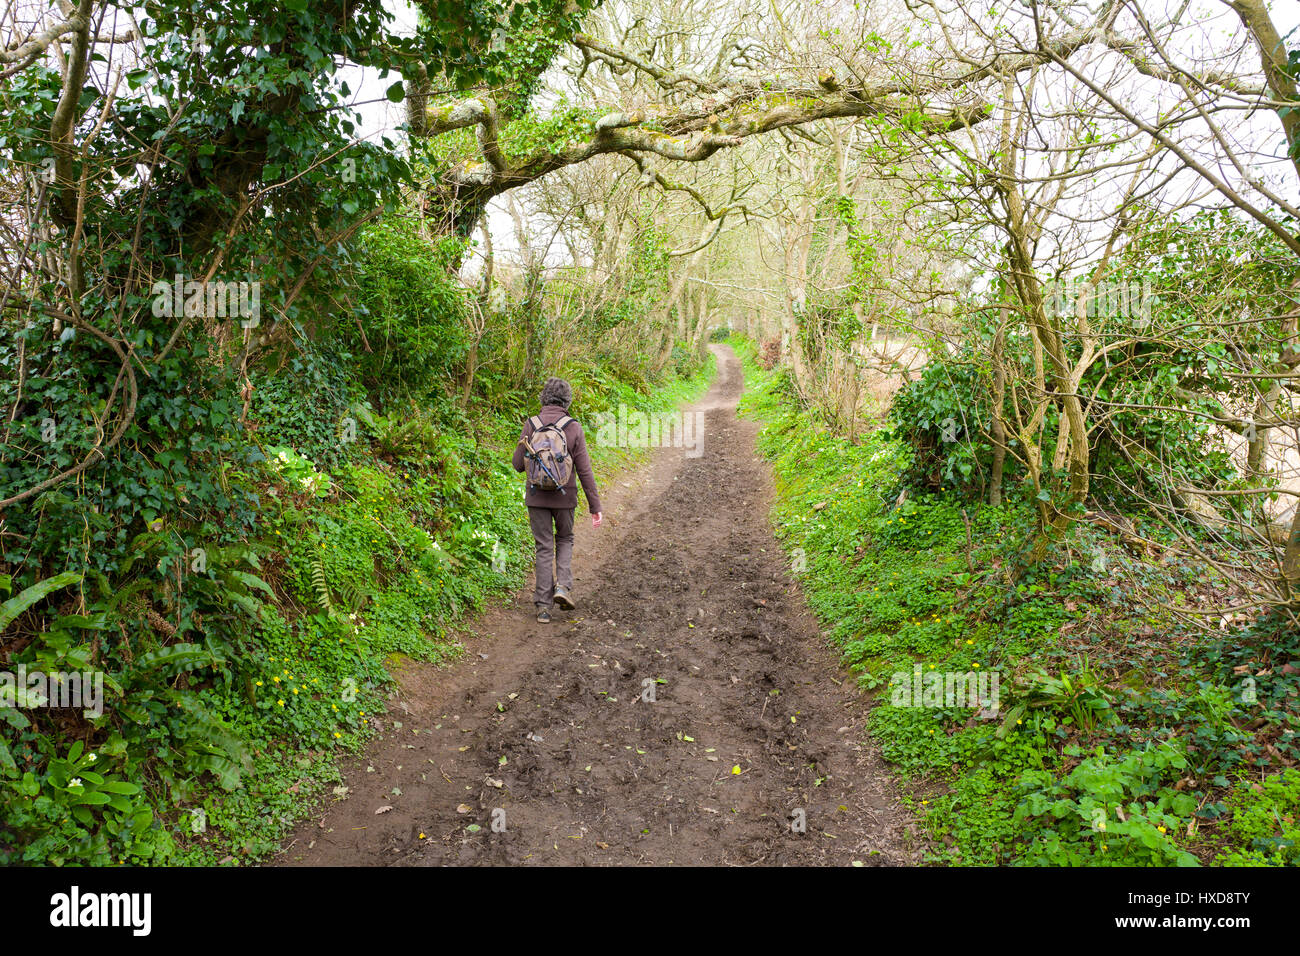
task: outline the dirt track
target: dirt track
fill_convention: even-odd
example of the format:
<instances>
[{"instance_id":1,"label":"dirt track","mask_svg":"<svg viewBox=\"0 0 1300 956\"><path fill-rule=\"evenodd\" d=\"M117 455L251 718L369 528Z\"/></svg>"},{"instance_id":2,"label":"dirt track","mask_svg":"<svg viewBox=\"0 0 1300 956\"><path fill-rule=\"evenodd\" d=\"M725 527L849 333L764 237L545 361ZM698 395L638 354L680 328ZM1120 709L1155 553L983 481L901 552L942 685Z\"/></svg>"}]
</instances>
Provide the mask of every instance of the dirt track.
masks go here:
<instances>
[{"instance_id":1,"label":"dirt track","mask_svg":"<svg viewBox=\"0 0 1300 956\"><path fill-rule=\"evenodd\" d=\"M689 458L681 449L659 449L647 469L605 490L606 526L593 530L584 515L578 526L575 565L577 610L540 626L531 617L530 590L475 623L464 660L449 668L411 666L368 757L343 767L350 794L299 827L275 862L285 865L667 864L896 865L915 861L904 842L907 814L898 807L889 774L863 736L864 702L820 636L767 525L771 488L768 468L754 453L755 425L736 420L734 408L742 386L739 364L728 348L714 345L720 374L698 409L706 410L703 455Z\"/></svg>"}]
</instances>

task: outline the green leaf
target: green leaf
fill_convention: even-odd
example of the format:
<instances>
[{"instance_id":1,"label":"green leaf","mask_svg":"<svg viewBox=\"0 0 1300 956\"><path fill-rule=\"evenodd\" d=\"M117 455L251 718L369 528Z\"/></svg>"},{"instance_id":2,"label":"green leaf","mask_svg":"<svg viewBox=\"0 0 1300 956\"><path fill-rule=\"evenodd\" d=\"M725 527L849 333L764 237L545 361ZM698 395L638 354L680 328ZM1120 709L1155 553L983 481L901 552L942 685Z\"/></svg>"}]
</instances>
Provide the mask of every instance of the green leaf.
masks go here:
<instances>
[{"instance_id":1,"label":"green leaf","mask_svg":"<svg viewBox=\"0 0 1300 956\"><path fill-rule=\"evenodd\" d=\"M100 785L100 789L107 792L130 795L138 793L142 790L139 785L125 781L117 780L109 780L104 782Z\"/></svg>"},{"instance_id":2,"label":"green leaf","mask_svg":"<svg viewBox=\"0 0 1300 956\"><path fill-rule=\"evenodd\" d=\"M108 800L108 805L123 814L130 812L132 808L131 804L125 797L118 795L112 795Z\"/></svg>"},{"instance_id":3,"label":"green leaf","mask_svg":"<svg viewBox=\"0 0 1300 956\"><path fill-rule=\"evenodd\" d=\"M210 662L210 653L199 645L188 643L181 643L150 652L140 656L133 662L132 669L136 671L145 671L164 666L174 666L182 668L189 668Z\"/></svg>"},{"instance_id":4,"label":"green leaf","mask_svg":"<svg viewBox=\"0 0 1300 956\"><path fill-rule=\"evenodd\" d=\"M401 102L405 97L403 81L398 81L389 87L386 92L387 99L393 102Z\"/></svg>"},{"instance_id":5,"label":"green leaf","mask_svg":"<svg viewBox=\"0 0 1300 956\"><path fill-rule=\"evenodd\" d=\"M241 608L254 620L261 620L261 605L254 599L247 595L231 593L229 596L232 602Z\"/></svg>"},{"instance_id":6,"label":"green leaf","mask_svg":"<svg viewBox=\"0 0 1300 956\"><path fill-rule=\"evenodd\" d=\"M22 613L54 591L78 582L83 578L80 572L63 572L29 587L0 606L0 633Z\"/></svg>"},{"instance_id":7,"label":"green leaf","mask_svg":"<svg viewBox=\"0 0 1300 956\"><path fill-rule=\"evenodd\" d=\"M270 586L262 579L252 573L235 570L227 572L233 577L248 586L263 591L269 596L274 599L275 595Z\"/></svg>"},{"instance_id":8,"label":"green leaf","mask_svg":"<svg viewBox=\"0 0 1300 956\"><path fill-rule=\"evenodd\" d=\"M188 762L191 767L198 771L207 770L213 773L222 787L229 791L239 788L241 771L239 765L228 758L213 754L201 754L193 757Z\"/></svg>"},{"instance_id":9,"label":"green leaf","mask_svg":"<svg viewBox=\"0 0 1300 956\"><path fill-rule=\"evenodd\" d=\"M17 766L8 745L4 739L0 738L0 769L3 769L7 775L17 773Z\"/></svg>"},{"instance_id":10,"label":"green leaf","mask_svg":"<svg viewBox=\"0 0 1300 956\"><path fill-rule=\"evenodd\" d=\"M94 615L63 615L57 618L52 624L53 629L105 630L109 625L107 613L101 612Z\"/></svg>"},{"instance_id":11,"label":"green leaf","mask_svg":"<svg viewBox=\"0 0 1300 956\"><path fill-rule=\"evenodd\" d=\"M118 713L135 723L143 725L151 722L151 716L149 710L126 701L120 701L117 706Z\"/></svg>"}]
</instances>

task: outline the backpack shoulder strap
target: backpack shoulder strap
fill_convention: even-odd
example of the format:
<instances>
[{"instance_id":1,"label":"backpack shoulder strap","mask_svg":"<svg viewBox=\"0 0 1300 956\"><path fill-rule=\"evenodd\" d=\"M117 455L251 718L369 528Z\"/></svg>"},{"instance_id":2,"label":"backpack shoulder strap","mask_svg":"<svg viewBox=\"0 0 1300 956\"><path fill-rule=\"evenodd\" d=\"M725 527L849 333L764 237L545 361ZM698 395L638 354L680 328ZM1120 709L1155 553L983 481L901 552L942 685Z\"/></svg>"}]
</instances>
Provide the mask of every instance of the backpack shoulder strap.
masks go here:
<instances>
[{"instance_id":1,"label":"backpack shoulder strap","mask_svg":"<svg viewBox=\"0 0 1300 956\"><path fill-rule=\"evenodd\" d=\"M567 425L575 421L575 420L567 415L563 416L554 423L554 427L563 432Z\"/></svg>"},{"instance_id":2,"label":"backpack shoulder strap","mask_svg":"<svg viewBox=\"0 0 1300 956\"><path fill-rule=\"evenodd\" d=\"M533 431L536 432L540 430L543 426L540 416L534 416L528 420L533 427Z\"/></svg>"}]
</instances>

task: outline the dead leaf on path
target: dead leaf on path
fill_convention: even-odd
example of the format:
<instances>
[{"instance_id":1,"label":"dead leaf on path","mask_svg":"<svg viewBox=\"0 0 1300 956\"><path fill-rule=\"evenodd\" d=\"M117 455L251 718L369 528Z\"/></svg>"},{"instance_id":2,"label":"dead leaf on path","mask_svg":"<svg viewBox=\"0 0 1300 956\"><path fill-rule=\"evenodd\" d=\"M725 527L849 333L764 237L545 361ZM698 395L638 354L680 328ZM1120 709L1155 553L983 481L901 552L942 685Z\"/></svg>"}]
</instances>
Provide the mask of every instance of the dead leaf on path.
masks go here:
<instances>
[{"instance_id":1,"label":"dead leaf on path","mask_svg":"<svg viewBox=\"0 0 1300 956\"><path fill-rule=\"evenodd\" d=\"M462 814L466 814L471 813L473 808L466 804L462 804L457 806L457 812Z\"/></svg>"},{"instance_id":2,"label":"dead leaf on path","mask_svg":"<svg viewBox=\"0 0 1300 956\"><path fill-rule=\"evenodd\" d=\"M375 812L376 815L391 811L394 809L392 805L386 805L378 808Z\"/></svg>"}]
</instances>

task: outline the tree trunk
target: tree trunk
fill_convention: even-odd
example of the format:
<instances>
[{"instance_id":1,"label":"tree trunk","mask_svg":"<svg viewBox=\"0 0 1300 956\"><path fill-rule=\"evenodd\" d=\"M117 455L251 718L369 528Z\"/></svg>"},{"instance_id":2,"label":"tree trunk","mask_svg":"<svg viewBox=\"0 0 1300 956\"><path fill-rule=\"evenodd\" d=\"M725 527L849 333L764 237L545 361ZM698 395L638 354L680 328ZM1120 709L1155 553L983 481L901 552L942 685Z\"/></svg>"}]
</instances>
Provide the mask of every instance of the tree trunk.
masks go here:
<instances>
[{"instance_id":1,"label":"tree trunk","mask_svg":"<svg viewBox=\"0 0 1300 956\"><path fill-rule=\"evenodd\" d=\"M990 506L999 507L1002 502L1002 490L1006 453L1007 429L1003 414L1006 392L1006 372L1003 362L1005 346L1005 332L1009 310L1004 307L1001 311L1000 324L994 339L992 351L993 371L993 384L991 406L991 432L993 453L988 499Z\"/></svg>"},{"instance_id":2,"label":"tree trunk","mask_svg":"<svg viewBox=\"0 0 1300 956\"><path fill-rule=\"evenodd\" d=\"M1259 400L1253 412L1253 434L1248 430L1247 437L1246 475L1250 479L1258 476L1266 469L1270 443L1270 423L1274 418L1274 406L1281 392L1280 381L1274 380Z\"/></svg>"},{"instance_id":3,"label":"tree trunk","mask_svg":"<svg viewBox=\"0 0 1300 956\"><path fill-rule=\"evenodd\" d=\"M1284 552L1282 567L1282 574L1288 593L1289 600L1293 603L1300 601L1300 506L1298 504L1290 526L1288 538Z\"/></svg>"}]
</instances>

